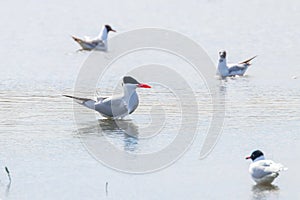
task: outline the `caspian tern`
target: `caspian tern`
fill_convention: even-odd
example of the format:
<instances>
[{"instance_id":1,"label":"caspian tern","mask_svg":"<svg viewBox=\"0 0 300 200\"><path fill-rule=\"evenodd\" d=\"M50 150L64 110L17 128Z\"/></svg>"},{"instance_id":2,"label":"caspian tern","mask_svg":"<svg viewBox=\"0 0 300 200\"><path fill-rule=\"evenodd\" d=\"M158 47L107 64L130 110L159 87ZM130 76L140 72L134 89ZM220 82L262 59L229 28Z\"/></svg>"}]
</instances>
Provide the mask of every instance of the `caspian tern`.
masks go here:
<instances>
[{"instance_id":1,"label":"caspian tern","mask_svg":"<svg viewBox=\"0 0 300 200\"><path fill-rule=\"evenodd\" d=\"M259 150L255 150L251 155L251 156L246 157L246 159L250 159L254 162L250 164L249 171L251 175L253 180L258 184L271 184L274 180L276 178L279 176L279 172L281 171L288 170L282 164L276 163L270 160L266 160L263 153Z\"/></svg>"},{"instance_id":2,"label":"caspian tern","mask_svg":"<svg viewBox=\"0 0 300 200\"><path fill-rule=\"evenodd\" d=\"M107 40L109 31L116 32L114 29L112 29L110 25L104 25L100 33L97 37L93 39L87 38L81 39L77 37L73 36L72 37L82 48L82 50L94 50L103 51L107 51Z\"/></svg>"},{"instance_id":3,"label":"caspian tern","mask_svg":"<svg viewBox=\"0 0 300 200\"><path fill-rule=\"evenodd\" d=\"M121 95L109 97L98 97L96 101L91 99L85 98L76 97L67 95L62 95L66 97L72 98L78 103L86 107L94 110L98 112L103 116L107 118L122 118L134 112L138 106L139 100L136 90L138 88L151 88L151 86L139 82L133 78L129 76L125 76L123 79L123 94Z\"/></svg>"},{"instance_id":4,"label":"caspian tern","mask_svg":"<svg viewBox=\"0 0 300 200\"><path fill-rule=\"evenodd\" d=\"M234 64L227 64L226 57L226 51L220 51L219 53L220 59L219 57L218 70L219 75L223 78L230 76L237 76L235 75L243 76L246 71L251 64L250 65L250 61L254 59L256 56L253 57L242 62Z\"/></svg>"}]
</instances>

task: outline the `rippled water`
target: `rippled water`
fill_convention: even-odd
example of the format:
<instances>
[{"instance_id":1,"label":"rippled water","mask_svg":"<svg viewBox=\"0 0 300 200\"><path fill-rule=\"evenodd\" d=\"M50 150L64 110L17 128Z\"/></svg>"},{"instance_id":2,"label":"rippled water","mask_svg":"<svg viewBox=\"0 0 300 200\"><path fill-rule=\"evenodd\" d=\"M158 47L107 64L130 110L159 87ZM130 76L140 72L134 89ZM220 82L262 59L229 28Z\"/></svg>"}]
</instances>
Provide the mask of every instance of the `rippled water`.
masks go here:
<instances>
[{"instance_id":1,"label":"rippled water","mask_svg":"<svg viewBox=\"0 0 300 200\"><path fill-rule=\"evenodd\" d=\"M90 1L85 3L77 1L26 2L12 1L4 3L0 10L2 35L0 39L1 43L0 110L0 168L0 198L5 199L179 199L298 199L299 157L300 104L299 35L300 3L292 1L277 2L265 1L239 2L228 0L178 2L168 1L148 1L132 2L112 1L108 2ZM71 100L60 96L64 94L72 94L76 78L82 64L89 54L88 52L76 52L77 46L70 38L70 34L79 35L96 35L102 23L110 23L119 33L136 28L154 26L178 31L190 37L201 45L216 64L219 49L227 49L229 61L238 61L254 55L259 55L245 77L233 78L217 83L217 91L226 98L226 116L223 131L216 146L209 156L202 160L198 158L212 114L212 107L209 94L203 82L196 84L196 93L201 121L198 125L199 131L193 143L186 153L174 164L157 172L140 175L127 174L110 169L99 162L87 151L80 138L105 138L119 149L129 152L138 153L152 152L169 144L176 136L176 129L180 122L178 118L180 112L176 106L176 100L168 90L157 86L150 90L138 90L141 100L139 108L131 117L121 121L121 130L112 120L107 120L87 109L74 105ZM290 169L281 174L272 187L264 188L255 186L248 175L248 162L243 158L255 149L262 149L267 157L284 164ZM153 105L153 98L163 97L162 103L169 116L164 134L148 137L151 131L147 130L147 125L152 122L148 115ZM82 114L93 115L93 119L88 119L77 125L74 117L74 108L78 108ZM102 95L108 95L112 85L108 82L104 85L98 85ZM10 169L12 180L10 186L4 170L5 165ZM118 72L110 74L114 80L119 80ZM161 115L160 110L156 109L154 114ZM129 131L132 135L125 134L124 129ZM154 56L159 60L165 57ZM178 90L185 90L179 86ZM107 193L105 187L108 182ZM99 127L103 130L100 134Z\"/></svg>"}]
</instances>

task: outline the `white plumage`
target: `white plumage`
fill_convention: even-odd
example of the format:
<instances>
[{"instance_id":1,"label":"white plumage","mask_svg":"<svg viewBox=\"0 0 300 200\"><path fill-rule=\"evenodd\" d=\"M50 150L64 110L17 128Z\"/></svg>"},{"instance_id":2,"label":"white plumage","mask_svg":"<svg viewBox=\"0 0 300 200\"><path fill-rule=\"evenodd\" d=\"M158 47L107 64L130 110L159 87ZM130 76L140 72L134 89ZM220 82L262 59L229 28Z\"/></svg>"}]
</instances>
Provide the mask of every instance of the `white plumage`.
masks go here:
<instances>
[{"instance_id":1,"label":"white plumage","mask_svg":"<svg viewBox=\"0 0 300 200\"><path fill-rule=\"evenodd\" d=\"M226 51L222 51L220 52L219 53L219 57L220 55L218 66L218 74L223 78L233 76L243 76L250 65L250 61L254 59L256 56L253 57L242 62L234 64L227 64L226 55Z\"/></svg>"},{"instance_id":2,"label":"white plumage","mask_svg":"<svg viewBox=\"0 0 300 200\"><path fill-rule=\"evenodd\" d=\"M103 116L107 118L122 118L134 112L138 106L139 100L136 90L138 88L151 88L151 86L139 82L133 78L129 76L125 76L123 79L123 87L124 93L119 95L108 97L98 97L96 101L92 99L77 97L72 96L68 95L62 95L74 99L78 103L86 107L99 112Z\"/></svg>"},{"instance_id":3,"label":"white plumage","mask_svg":"<svg viewBox=\"0 0 300 200\"><path fill-rule=\"evenodd\" d=\"M270 160L266 160L263 154L260 150L259 150L252 152L251 156L246 157L246 159L250 159L254 162L250 164L249 171L252 178L257 184L270 184L278 177L280 172L288 169L283 166L283 165L279 163L275 163L274 161Z\"/></svg>"},{"instance_id":4,"label":"white plumage","mask_svg":"<svg viewBox=\"0 0 300 200\"><path fill-rule=\"evenodd\" d=\"M104 25L100 33L96 38L92 39L88 37L84 37L83 39L73 36L72 37L82 48L82 50L94 50L103 51L107 51L107 42L108 34L110 31L115 32L117 32L116 31L112 29L110 25Z\"/></svg>"}]
</instances>

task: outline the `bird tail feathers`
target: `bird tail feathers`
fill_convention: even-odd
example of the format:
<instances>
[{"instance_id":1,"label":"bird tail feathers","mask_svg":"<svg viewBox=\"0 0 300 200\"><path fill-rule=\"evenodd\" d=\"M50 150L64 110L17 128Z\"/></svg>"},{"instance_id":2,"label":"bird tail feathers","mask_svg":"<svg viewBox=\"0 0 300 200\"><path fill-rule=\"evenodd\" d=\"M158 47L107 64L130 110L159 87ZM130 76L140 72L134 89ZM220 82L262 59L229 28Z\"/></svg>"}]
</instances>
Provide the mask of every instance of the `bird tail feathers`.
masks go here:
<instances>
[{"instance_id":1,"label":"bird tail feathers","mask_svg":"<svg viewBox=\"0 0 300 200\"><path fill-rule=\"evenodd\" d=\"M277 172L289 170L288 169L287 167L283 167L285 166L283 165L279 163L278 164L277 163L275 167L277 168Z\"/></svg>"},{"instance_id":2,"label":"bird tail feathers","mask_svg":"<svg viewBox=\"0 0 300 200\"><path fill-rule=\"evenodd\" d=\"M67 95L62 95L69 98L71 98L77 103L91 109L95 110L95 103L97 102L91 99L78 97Z\"/></svg>"},{"instance_id":3,"label":"bird tail feathers","mask_svg":"<svg viewBox=\"0 0 300 200\"><path fill-rule=\"evenodd\" d=\"M74 36L71 36L76 42L81 43L82 41L83 40L79 38Z\"/></svg>"},{"instance_id":4,"label":"bird tail feathers","mask_svg":"<svg viewBox=\"0 0 300 200\"><path fill-rule=\"evenodd\" d=\"M239 63L240 64L244 64L251 65L251 63L250 63L253 59L257 57L257 55L253 57L244 61Z\"/></svg>"}]
</instances>

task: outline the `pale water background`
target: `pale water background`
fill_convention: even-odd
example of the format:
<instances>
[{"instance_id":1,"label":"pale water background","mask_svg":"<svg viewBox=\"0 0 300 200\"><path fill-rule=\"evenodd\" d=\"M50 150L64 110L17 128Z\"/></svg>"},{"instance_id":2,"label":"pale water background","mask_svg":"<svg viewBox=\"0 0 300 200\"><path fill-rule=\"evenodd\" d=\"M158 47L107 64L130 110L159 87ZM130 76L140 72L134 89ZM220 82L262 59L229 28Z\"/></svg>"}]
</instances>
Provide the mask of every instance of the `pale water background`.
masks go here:
<instances>
[{"instance_id":1,"label":"pale water background","mask_svg":"<svg viewBox=\"0 0 300 200\"><path fill-rule=\"evenodd\" d=\"M5 199L258 199L299 199L300 141L300 68L299 64L300 26L300 3L296 1L235 1L225 0L185 1L86 1L19 1L13 0L2 4L0 10L1 25L0 100L1 104L0 135L0 198ZM125 174L108 168L95 160L85 149L77 135L77 128L74 121L72 100L61 98L61 94L71 94L81 65L88 56L88 52L75 52L79 46L71 40L70 35L96 35L103 23L110 23L119 33L133 29L145 27L157 27L171 29L182 33L199 43L216 64L219 49L227 49L229 61L239 61L254 55L259 55L245 77L228 80L220 90L226 97L226 122L218 144L210 155L204 160L198 159L205 132L201 131L188 152L177 162L171 166L155 173L140 175ZM243 158L256 149L264 150L267 157L285 164L290 169L277 179L274 188L266 191L254 187L248 173L248 162ZM112 133L108 136L127 151L139 151L161 145L160 143L145 144L130 140L115 130L104 122L105 130ZM139 91L144 102L131 118L143 119L143 110L150 106L151 92ZM210 112L207 95L199 93L204 121L203 130L208 126ZM9 189L7 178L4 172L4 166L8 166L12 176L12 182ZM84 130L92 134L93 128L87 125ZM105 186L108 181L108 194L106 197Z\"/></svg>"}]
</instances>

